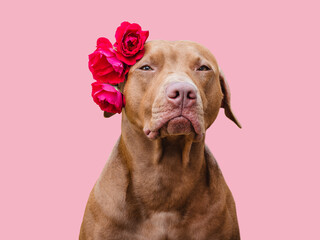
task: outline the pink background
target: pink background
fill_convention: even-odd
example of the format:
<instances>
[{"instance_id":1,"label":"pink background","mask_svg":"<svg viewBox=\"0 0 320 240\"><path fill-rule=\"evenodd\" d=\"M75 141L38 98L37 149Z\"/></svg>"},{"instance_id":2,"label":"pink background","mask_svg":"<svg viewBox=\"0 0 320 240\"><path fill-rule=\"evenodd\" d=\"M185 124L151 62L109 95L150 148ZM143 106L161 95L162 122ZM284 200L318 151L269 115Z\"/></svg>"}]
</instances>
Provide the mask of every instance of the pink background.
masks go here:
<instances>
[{"instance_id":1,"label":"pink background","mask_svg":"<svg viewBox=\"0 0 320 240\"><path fill-rule=\"evenodd\" d=\"M226 76L232 91L232 106L244 129L239 129L221 113L207 133L207 143L217 159L236 201L241 234L243 240L286 239L320 239L319 226L319 182L319 134L319 91L320 73L319 1L195 1L191 2L181 1L57 1L8 1L1 3L1 45L1 89L1 124L0 209L1 239L77 239L88 195L101 171L120 132L120 115L105 120L90 96L92 77L87 67L88 56L95 48L96 39L102 35L113 41L115 30L123 20L139 23L143 28L150 31L149 39L190 40L201 43L210 49L215 55Z\"/></svg>"}]
</instances>

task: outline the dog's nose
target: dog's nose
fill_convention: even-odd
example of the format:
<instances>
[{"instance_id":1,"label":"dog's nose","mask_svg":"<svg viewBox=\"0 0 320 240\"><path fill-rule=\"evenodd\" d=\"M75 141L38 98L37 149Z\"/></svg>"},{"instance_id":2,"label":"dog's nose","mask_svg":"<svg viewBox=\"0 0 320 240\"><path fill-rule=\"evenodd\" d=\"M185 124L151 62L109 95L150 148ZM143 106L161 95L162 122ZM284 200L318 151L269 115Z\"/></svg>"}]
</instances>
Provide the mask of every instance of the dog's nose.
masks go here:
<instances>
[{"instance_id":1,"label":"dog's nose","mask_svg":"<svg viewBox=\"0 0 320 240\"><path fill-rule=\"evenodd\" d=\"M197 96L197 92L195 87L189 83L181 82L174 82L176 83L172 83L167 87L166 92L167 100L177 106L183 105L183 107L189 107L193 105L196 101Z\"/></svg>"}]
</instances>

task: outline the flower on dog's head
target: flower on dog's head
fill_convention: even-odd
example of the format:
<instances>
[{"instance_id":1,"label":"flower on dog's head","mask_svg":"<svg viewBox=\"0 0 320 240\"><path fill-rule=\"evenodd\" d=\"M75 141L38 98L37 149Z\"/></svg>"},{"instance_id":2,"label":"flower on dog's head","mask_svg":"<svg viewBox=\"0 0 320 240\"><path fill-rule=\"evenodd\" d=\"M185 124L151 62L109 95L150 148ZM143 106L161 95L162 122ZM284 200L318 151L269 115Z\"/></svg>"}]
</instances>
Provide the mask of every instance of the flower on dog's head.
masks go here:
<instances>
[{"instance_id":1,"label":"flower on dog's head","mask_svg":"<svg viewBox=\"0 0 320 240\"><path fill-rule=\"evenodd\" d=\"M89 55L89 68L92 73L93 77L97 82L92 83L92 95L94 102L98 104L103 111L110 113L121 113L121 110L125 105L124 95L112 85L116 85L124 81L131 65L135 65L136 61L142 58L144 54L144 44L149 35L149 31L142 31L140 25L134 23L124 22L117 28L116 35L116 42L113 46L107 38L99 38L97 41L97 48L93 53Z\"/></svg>"},{"instance_id":2,"label":"flower on dog's head","mask_svg":"<svg viewBox=\"0 0 320 240\"><path fill-rule=\"evenodd\" d=\"M116 38L116 42L114 45L117 50L117 57L122 61L128 65L135 65L136 61L142 58L144 54L144 44L149 35L149 31L142 31L140 25L133 23L132 25L128 22L123 22L117 29L115 36Z\"/></svg>"},{"instance_id":3,"label":"flower on dog's head","mask_svg":"<svg viewBox=\"0 0 320 240\"><path fill-rule=\"evenodd\" d=\"M89 68L92 73L94 79L106 83L113 84L117 84L124 81L125 75L128 71L128 67L119 60L116 56L115 50L112 47L112 45L108 39L104 38L99 38L97 41L97 49L93 53L89 55Z\"/></svg>"},{"instance_id":4,"label":"flower on dog's head","mask_svg":"<svg viewBox=\"0 0 320 240\"><path fill-rule=\"evenodd\" d=\"M98 104L101 109L102 110L111 113L121 113L122 107L124 107L125 103L124 97L123 97L122 93L112 86L111 85L98 82L94 82L93 84L92 82L92 96L95 103Z\"/></svg>"}]
</instances>

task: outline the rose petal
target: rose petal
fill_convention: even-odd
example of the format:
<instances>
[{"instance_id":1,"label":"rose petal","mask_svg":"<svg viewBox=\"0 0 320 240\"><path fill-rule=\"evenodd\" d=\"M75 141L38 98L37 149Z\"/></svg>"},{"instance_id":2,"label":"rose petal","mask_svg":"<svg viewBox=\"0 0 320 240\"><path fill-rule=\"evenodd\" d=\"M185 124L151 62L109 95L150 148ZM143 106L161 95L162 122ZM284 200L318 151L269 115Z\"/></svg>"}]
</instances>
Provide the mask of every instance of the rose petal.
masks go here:
<instances>
[{"instance_id":1,"label":"rose petal","mask_svg":"<svg viewBox=\"0 0 320 240\"><path fill-rule=\"evenodd\" d=\"M92 96L95 103L99 105L100 108L104 111L115 113L121 113L122 108L123 104L123 98L121 92L117 90L112 86L108 84L98 83L100 82L96 82L92 83Z\"/></svg>"},{"instance_id":2,"label":"rose petal","mask_svg":"<svg viewBox=\"0 0 320 240\"><path fill-rule=\"evenodd\" d=\"M108 48L112 48L112 44L111 43L107 38L101 37L97 40L97 48L108 49Z\"/></svg>"},{"instance_id":3,"label":"rose petal","mask_svg":"<svg viewBox=\"0 0 320 240\"><path fill-rule=\"evenodd\" d=\"M137 31L141 31L141 26L140 25L136 23L133 23L128 26L127 27L127 31L134 31L132 32Z\"/></svg>"},{"instance_id":4,"label":"rose petal","mask_svg":"<svg viewBox=\"0 0 320 240\"><path fill-rule=\"evenodd\" d=\"M105 49L99 48L96 51L89 55L89 61L88 65L91 72L95 80L100 81L107 83L116 84L124 81L127 70L127 66L126 66L118 59L116 54L114 50L109 48ZM102 38L98 41L104 43L110 41Z\"/></svg>"},{"instance_id":5,"label":"rose petal","mask_svg":"<svg viewBox=\"0 0 320 240\"><path fill-rule=\"evenodd\" d=\"M135 56L131 57L126 57L121 54L122 53L117 53L117 58L121 61L128 65L129 66L131 66L135 64L137 60L136 60Z\"/></svg>"},{"instance_id":6,"label":"rose petal","mask_svg":"<svg viewBox=\"0 0 320 240\"><path fill-rule=\"evenodd\" d=\"M117 50L116 55L119 60L125 63L130 66L135 64L137 60L142 58L140 51L144 51L144 44L149 35L149 31L142 31L140 25L135 23L130 24L129 22L124 22L117 28L116 35L116 42L114 46Z\"/></svg>"},{"instance_id":7,"label":"rose petal","mask_svg":"<svg viewBox=\"0 0 320 240\"><path fill-rule=\"evenodd\" d=\"M130 24L129 22L125 21L123 22L122 22L120 26L117 29L115 34L116 42L121 42L122 40L123 35L125 31Z\"/></svg>"}]
</instances>

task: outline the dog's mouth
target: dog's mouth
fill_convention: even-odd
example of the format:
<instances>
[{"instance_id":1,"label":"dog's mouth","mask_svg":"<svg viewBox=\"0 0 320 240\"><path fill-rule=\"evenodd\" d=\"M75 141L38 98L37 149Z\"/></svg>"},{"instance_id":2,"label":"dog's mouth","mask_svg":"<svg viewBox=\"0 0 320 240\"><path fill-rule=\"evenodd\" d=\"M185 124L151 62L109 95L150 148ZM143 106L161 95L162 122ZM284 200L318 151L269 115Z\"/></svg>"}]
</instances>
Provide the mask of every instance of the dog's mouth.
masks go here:
<instances>
[{"instance_id":1,"label":"dog's mouth","mask_svg":"<svg viewBox=\"0 0 320 240\"><path fill-rule=\"evenodd\" d=\"M161 138L169 136L186 135L188 135L194 133L195 135L195 139L200 139L202 135L201 131L201 127L199 125L198 121L195 121L195 119L190 119L187 117L183 115L178 115L180 116L175 116L169 119L166 119L160 122L156 128L152 130L148 129L145 129L144 132L149 139L153 140L158 138L161 137Z\"/></svg>"},{"instance_id":2,"label":"dog's mouth","mask_svg":"<svg viewBox=\"0 0 320 240\"><path fill-rule=\"evenodd\" d=\"M191 122L186 118L183 116L178 116L168 121L166 125L166 130L169 135L180 135L189 134L193 129Z\"/></svg>"}]
</instances>

